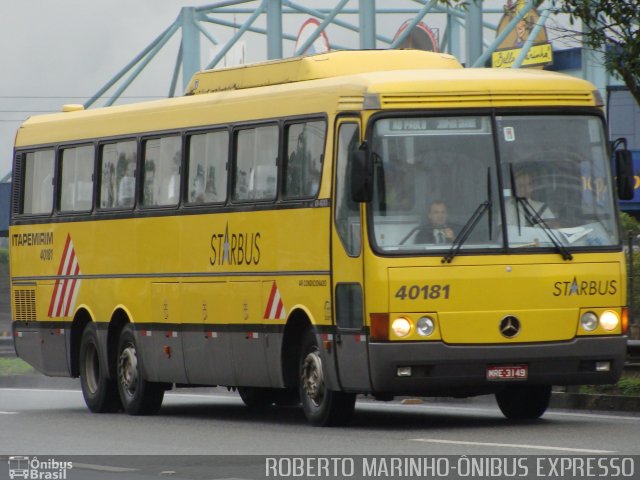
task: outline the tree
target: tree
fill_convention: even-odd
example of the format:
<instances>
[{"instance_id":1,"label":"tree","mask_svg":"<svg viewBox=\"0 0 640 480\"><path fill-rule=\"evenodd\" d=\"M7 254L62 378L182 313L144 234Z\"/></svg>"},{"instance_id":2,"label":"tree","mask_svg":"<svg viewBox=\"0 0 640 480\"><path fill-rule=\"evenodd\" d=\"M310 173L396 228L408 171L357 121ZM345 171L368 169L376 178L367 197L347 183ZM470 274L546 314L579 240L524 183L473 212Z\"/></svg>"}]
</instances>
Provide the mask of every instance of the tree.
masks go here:
<instances>
[{"instance_id":1,"label":"tree","mask_svg":"<svg viewBox=\"0 0 640 480\"><path fill-rule=\"evenodd\" d=\"M582 21L583 31L574 33L580 34L585 45L604 54L605 68L609 73L618 75L623 81L640 106L640 10L637 0L552 0L554 5L558 6L560 12L568 14L572 25L578 20Z\"/></svg>"}]
</instances>

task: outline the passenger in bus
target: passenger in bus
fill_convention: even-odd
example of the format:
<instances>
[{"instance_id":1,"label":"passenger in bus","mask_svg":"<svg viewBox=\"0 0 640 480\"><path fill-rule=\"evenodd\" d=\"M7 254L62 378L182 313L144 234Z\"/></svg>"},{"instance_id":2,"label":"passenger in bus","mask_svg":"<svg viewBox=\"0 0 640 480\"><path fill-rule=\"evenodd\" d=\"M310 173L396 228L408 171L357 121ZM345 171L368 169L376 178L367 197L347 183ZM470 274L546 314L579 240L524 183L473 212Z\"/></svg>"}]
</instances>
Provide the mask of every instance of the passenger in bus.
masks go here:
<instances>
[{"instance_id":1,"label":"passenger in bus","mask_svg":"<svg viewBox=\"0 0 640 480\"><path fill-rule=\"evenodd\" d=\"M438 200L431 203L427 217L427 223L419 229L415 237L415 243L424 243L447 244L452 243L460 227L448 223L448 213L446 204L442 200Z\"/></svg>"},{"instance_id":2,"label":"passenger in bus","mask_svg":"<svg viewBox=\"0 0 640 480\"><path fill-rule=\"evenodd\" d=\"M120 171L124 170L118 184L117 205L120 207L130 207L134 204L135 184L135 162L131 160L128 160L122 155L119 160L118 167Z\"/></svg>"},{"instance_id":3,"label":"passenger in bus","mask_svg":"<svg viewBox=\"0 0 640 480\"><path fill-rule=\"evenodd\" d=\"M518 197L526 199L528 203L535 211L538 217L544 220L545 222L555 220L556 217L546 203L532 199L532 195L536 188L534 178L530 172L521 170L515 174L515 193ZM536 217L528 213L523 203L516 204L515 200L513 196L506 201L506 208L507 223L510 225L517 225L529 227L534 226L538 223Z\"/></svg>"},{"instance_id":4,"label":"passenger in bus","mask_svg":"<svg viewBox=\"0 0 640 480\"><path fill-rule=\"evenodd\" d=\"M181 153L177 151L174 156L173 160L171 164L171 174L168 181L167 186L167 191L166 200L167 204L176 204L179 202L180 186L180 171Z\"/></svg>"},{"instance_id":5,"label":"passenger in bus","mask_svg":"<svg viewBox=\"0 0 640 480\"><path fill-rule=\"evenodd\" d=\"M201 164L197 164L196 170L196 174L193 180L190 195L190 201L193 203L200 203L204 202L205 198L205 183L204 168Z\"/></svg>"}]
</instances>

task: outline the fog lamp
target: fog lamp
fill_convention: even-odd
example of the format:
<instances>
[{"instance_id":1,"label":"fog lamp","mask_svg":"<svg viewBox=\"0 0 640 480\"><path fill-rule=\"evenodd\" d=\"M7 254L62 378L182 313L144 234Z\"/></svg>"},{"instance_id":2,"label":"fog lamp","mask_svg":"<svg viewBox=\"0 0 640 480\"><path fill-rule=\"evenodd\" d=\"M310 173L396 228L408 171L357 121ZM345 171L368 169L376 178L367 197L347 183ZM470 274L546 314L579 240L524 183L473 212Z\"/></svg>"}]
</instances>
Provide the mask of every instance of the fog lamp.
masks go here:
<instances>
[{"instance_id":1,"label":"fog lamp","mask_svg":"<svg viewBox=\"0 0 640 480\"><path fill-rule=\"evenodd\" d=\"M595 313L591 312L587 312L582 315L581 320L581 324L583 329L587 331L592 331L596 329L598 324L598 319Z\"/></svg>"},{"instance_id":2,"label":"fog lamp","mask_svg":"<svg viewBox=\"0 0 640 480\"><path fill-rule=\"evenodd\" d=\"M435 323L430 317L424 316L418 320L417 325L417 331L419 335L424 336L428 336L433 333L435 328Z\"/></svg>"}]
</instances>

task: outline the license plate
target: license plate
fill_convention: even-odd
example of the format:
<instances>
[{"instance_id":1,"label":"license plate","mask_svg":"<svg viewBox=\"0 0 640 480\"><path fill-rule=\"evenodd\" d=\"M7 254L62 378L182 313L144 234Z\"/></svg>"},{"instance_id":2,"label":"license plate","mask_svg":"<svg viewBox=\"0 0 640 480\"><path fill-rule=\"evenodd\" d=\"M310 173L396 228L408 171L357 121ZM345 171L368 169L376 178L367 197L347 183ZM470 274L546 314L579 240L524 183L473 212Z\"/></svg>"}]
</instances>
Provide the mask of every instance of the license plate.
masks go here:
<instances>
[{"instance_id":1,"label":"license plate","mask_svg":"<svg viewBox=\"0 0 640 480\"><path fill-rule=\"evenodd\" d=\"M486 374L486 379L489 381L516 380L526 380L528 377L528 365L492 365L487 367Z\"/></svg>"}]
</instances>

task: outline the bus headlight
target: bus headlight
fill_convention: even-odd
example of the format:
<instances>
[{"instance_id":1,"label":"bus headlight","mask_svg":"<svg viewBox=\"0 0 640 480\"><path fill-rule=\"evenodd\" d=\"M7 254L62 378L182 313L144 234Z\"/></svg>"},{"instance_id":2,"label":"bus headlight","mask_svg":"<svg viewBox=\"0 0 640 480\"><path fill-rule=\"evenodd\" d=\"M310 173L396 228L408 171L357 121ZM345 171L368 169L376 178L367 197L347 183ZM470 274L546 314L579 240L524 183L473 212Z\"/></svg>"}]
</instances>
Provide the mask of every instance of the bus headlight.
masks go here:
<instances>
[{"instance_id":1,"label":"bus headlight","mask_svg":"<svg viewBox=\"0 0 640 480\"><path fill-rule=\"evenodd\" d=\"M600 319L600 323L603 328L608 331L612 331L612 330L616 329L619 323L619 318L617 314L611 310L607 310L601 314Z\"/></svg>"},{"instance_id":2,"label":"bus headlight","mask_svg":"<svg viewBox=\"0 0 640 480\"><path fill-rule=\"evenodd\" d=\"M581 320L581 324L583 329L587 331L592 331L596 329L598 324L598 318L595 313L591 312L587 312L582 315Z\"/></svg>"},{"instance_id":3,"label":"bus headlight","mask_svg":"<svg viewBox=\"0 0 640 480\"><path fill-rule=\"evenodd\" d=\"M434 331L435 327L434 321L430 317L424 316L418 320L417 325L417 331L419 335L423 336L427 336L431 335Z\"/></svg>"},{"instance_id":4,"label":"bus headlight","mask_svg":"<svg viewBox=\"0 0 640 480\"><path fill-rule=\"evenodd\" d=\"M406 337L410 333L411 329L411 325L410 321L403 317L400 317L395 319L392 323L391 327L396 336L401 337Z\"/></svg>"}]
</instances>

